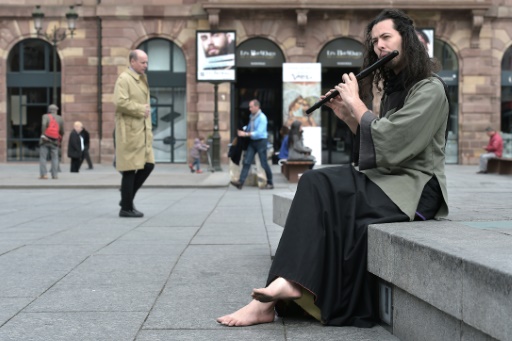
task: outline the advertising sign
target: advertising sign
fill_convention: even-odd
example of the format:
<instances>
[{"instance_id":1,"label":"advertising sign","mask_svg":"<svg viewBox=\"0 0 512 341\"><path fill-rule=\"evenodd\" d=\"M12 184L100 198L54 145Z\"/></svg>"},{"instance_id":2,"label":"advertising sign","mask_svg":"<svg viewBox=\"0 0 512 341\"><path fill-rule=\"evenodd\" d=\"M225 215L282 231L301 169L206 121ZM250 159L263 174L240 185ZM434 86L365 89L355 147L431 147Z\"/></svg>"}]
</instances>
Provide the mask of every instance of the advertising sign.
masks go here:
<instances>
[{"instance_id":1,"label":"advertising sign","mask_svg":"<svg viewBox=\"0 0 512 341\"><path fill-rule=\"evenodd\" d=\"M316 164L321 164L321 118L319 109L310 115L306 115L306 110L320 99L321 87L321 63L283 63L283 125L290 127L294 121L300 121L304 132L303 136L305 145L313 150L311 154L316 157Z\"/></svg>"},{"instance_id":2,"label":"advertising sign","mask_svg":"<svg viewBox=\"0 0 512 341\"><path fill-rule=\"evenodd\" d=\"M236 74L235 69L235 53L236 31L216 31L196 31L196 55L197 75L196 80L201 82L230 81L235 81Z\"/></svg>"},{"instance_id":3,"label":"advertising sign","mask_svg":"<svg viewBox=\"0 0 512 341\"><path fill-rule=\"evenodd\" d=\"M430 58L434 58L434 29L432 28L416 28L416 32L420 41L424 45L428 52Z\"/></svg>"},{"instance_id":4,"label":"advertising sign","mask_svg":"<svg viewBox=\"0 0 512 341\"><path fill-rule=\"evenodd\" d=\"M320 52L318 61L322 64L323 67L361 67L363 64L363 56L364 46L360 43L352 39L346 38L340 38L332 41L325 45L325 47Z\"/></svg>"},{"instance_id":5,"label":"advertising sign","mask_svg":"<svg viewBox=\"0 0 512 341\"><path fill-rule=\"evenodd\" d=\"M241 43L237 48L237 67L249 67L253 68L264 67L277 67L281 68L285 60L283 54L277 45L268 39L260 38L254 38Z\"/></svg>"}]
</instances>

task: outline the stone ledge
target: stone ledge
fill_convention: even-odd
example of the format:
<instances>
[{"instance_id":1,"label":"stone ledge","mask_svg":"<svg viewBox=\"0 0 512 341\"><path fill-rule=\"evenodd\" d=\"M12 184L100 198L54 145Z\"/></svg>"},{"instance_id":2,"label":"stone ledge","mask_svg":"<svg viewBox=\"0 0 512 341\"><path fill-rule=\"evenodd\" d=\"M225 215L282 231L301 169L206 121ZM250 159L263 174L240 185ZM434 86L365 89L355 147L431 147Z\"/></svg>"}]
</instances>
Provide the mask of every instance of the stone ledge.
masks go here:
<instances>
[{"instance_id":1,"label":"stone ledge","mask_svg":"<svg viewBox=\"0 0 512 341\"><path fill-rule=\"evenodd\" d=\"M370 225L368 231L368 270L372 273L413 296L462 322L467 325L497 339L503 340L512 338L512 329L508 317L512 316L512 296L511 292L512 282L512 236L501 232L470 227L462 222L440 221L417 222Z\"/></svg>"},{"instance_id":2,"label":"stone ledge","mask_svg":"<svg viewBox=\"0 0 512 341\"><path fill-rule=\"evenodd\" d=\"M295 193L282 193L278 194L273 194L273 222L278 225L284 227L291 204Z\"/></svg>"}]
</instances>

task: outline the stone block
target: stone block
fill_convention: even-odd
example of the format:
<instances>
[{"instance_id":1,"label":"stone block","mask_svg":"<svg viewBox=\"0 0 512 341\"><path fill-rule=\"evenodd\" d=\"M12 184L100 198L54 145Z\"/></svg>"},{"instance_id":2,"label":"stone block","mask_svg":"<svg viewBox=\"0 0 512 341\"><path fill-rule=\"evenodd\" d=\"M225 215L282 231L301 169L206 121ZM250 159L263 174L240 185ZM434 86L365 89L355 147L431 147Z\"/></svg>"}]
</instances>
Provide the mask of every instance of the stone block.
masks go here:
<instances>
[{"instance_id":1,"label":"stone block","mask_svg":"<svg viewBox=\"0 0 512 341\"><path fill-rule=\"evenodd\" d=\"M512 316L512 299L511 288L512 290L511 272L501 272L505 269L499 266L493 268L472 262L466 262L463 269L464 273L463 284L464 289L462 297L462 301L464 317L464 321L469 324L500 340L508 340L512 339L512 328L509 317ZM507 257L505 253L502 253L503 257ZM492 258L494 256L490 255L488 257Z\"/></svg>"},{"instance_id":2,"label":"stone block","mask_svg":"<svg viewBox=\"0 0 512 341\"><path fill-rule=\"evenodd\" d=\"M430 221L424 222L397 223L376 225L370 225L368 235L369 242L368 255L368 267L370 272L424 300L453 316L461 318L462 273L461 262L457 257L449 254L440 253L435 249L431 249L431 245L436 241L430 241L421 235L426 228L439 230L440 222Z\"/></svg>"},{"instance_id":3,"label":"stone block","mask_svg":"<svg viewBox=\"0 0 512 341\"><path fill-rule=\"evenodd\" d=\"M370 226L368 230L368 258L367 263L368 271L379 277L389 282L393 279L394 265L394 257L395 253L394 248L394 243L392 243L392 237L390 233Z\"/></svg>"},{"instance_id":4,"label":"stone block","mask_svg":"<svg viewBox=\"0 0 512 341\"><path fill-rule=\"evenodd\" d=\"M278 225L284 227L291 205L293 198L295 194L293 193L288 193L284 194L278 194L273 196L273 222Z\"/></svg>"},{"instance_id":5,"label":"stone block","mask_svg":"<svg viewBox=\"0 0 512 341\"><path fill-rule=\"evenodd\" d=\"M421 311L425 305L463 324L476 331L468 332L468 340L479 339L481 333L486 338L494 338L502 340L510 339L512 329L506 316L512 316L511 280L512 276L512 250L510 250L510 234L503 232L510 230L510 225L503 221L475 222L431 221L374 225L369 226L368 237L369 241L368 262L368 270L394 285L399 299L401 291L409 294L406 303L417 308ZM398 338L422 340L407 333ZM431 335L426 339L451 339ZM434 326L436 321L430 321L424 325ZM394 306L399 307L401 303L395 299ZM421 303L407 303L413 299ZM402 324L395 319L394 326ZM407 316L415 316L415 313L409 312ZM400 317L396 311L394 317ZM417 329L423 329L418 324Z\"/></svg>"},{"instance_id":6,"label":"stone block","mask_svg":"<svg viewBox=\"0 0 512 341\"><path fill-rule=\"evenodd\" d=\"M393 290L393 334L401 340L427 341L436 340L460 340L461 326L459 321L453 317L420 300L407 292L395 287Z\"/></svg>"}]
</instances>

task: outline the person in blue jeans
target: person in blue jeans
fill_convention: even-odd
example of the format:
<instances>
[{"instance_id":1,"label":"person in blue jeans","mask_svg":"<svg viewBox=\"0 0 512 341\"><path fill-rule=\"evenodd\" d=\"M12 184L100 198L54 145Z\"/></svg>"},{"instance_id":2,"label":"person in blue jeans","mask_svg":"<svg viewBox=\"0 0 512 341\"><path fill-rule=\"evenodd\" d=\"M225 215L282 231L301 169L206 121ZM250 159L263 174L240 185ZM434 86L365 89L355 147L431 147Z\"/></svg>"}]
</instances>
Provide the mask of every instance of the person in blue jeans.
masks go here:
<instances>
[{"instance_id":1,"label":"person in blue jeans","mask_svg":"<svg viewBox=\"0 0 512 341\"><path fill-rule=\"evenodd\" d=\"M268 189L273 189L272 173L267 161L267 150L268 136L267 129L268 121L266 116L260 109L260 102L254 99L249 102L249 109L251 113L249 124L242 130L238 130L238 136L250 138L248 146L244 156L243 167L240 176L239 181L231 181L232 185L241 190L248 175L252 163L257 152L261 165L265 171L267 179L267 185L263 188Z\"/></svg>"}]
</instances>

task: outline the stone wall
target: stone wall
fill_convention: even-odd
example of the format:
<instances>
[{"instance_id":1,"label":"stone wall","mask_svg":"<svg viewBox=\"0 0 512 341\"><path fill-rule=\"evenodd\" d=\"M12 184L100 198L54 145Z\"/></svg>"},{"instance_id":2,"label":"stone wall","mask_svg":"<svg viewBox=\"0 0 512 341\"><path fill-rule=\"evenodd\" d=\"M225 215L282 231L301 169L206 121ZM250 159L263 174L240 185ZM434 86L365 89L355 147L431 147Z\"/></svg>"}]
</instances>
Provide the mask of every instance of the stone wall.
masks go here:
<instances>
[{"instance_id":1,"label":"stone wall","mask_svg":"<svg viewBox=\"0 0 512 341\"><path fill-rule=\"evenodd\" d=\"M197 135L209 136L213 129L213 111L214 105L213 84L195 82L195 30L200 29L235 29L237 33L237 45L250 38L261 37L271 40L281 48L287 62L316 62L318 53L327 42L340 37L347 37L363 42L366 23L379 11L374 9L359 10L363 4L359 1L345 2L338 8L329 2L323 11L319 6L325 2L312 1L307 5L311 7L299 20L297 9L303 7L302 2L289 0L278 6L275 2L264 1L218 2L177 0L171 1L153 0L143 5L107 0L96 6L96 1L84 0L76 7L79 17L74 39L67 39L58 45L58 52L62 65L62 112L67 133L71 130L74 121L81 120L91 134L91 153L94 162L111 163L113 156L114 107L112 103L113 86L118 75L128 64L128 52L148 39L158 37L170 40L182 49L187 63L187 136L189 148ZM476 164L487 139L484 129L489 125L500 127L501 61L506 50L511 46L512 28L512 0L483 2L459 1L439 1L441 9L421 8L422 1L402 1L403 5L418 26L435 28L435 37L449 44L458 56L459 72L459 161L464 164ZM31 2L7 0L0 5L0 79L6 79L6 62L12 47L23 39L36 37L31 15L34 8ZM219 85L219 100L218 107L223 163L227 162L227 146L230 141L231 97L229 82ZM46 15L45 21L49 28L55 24L66 27L65 20L54 21L63 17L68 5L61 1L40 1ZM99 17L101 18L102 51L101 104L97 102L98 43ZM7 131L4 125L0 125L0 162L6 162L6 141ZM0 120L7 121L6 86L0 88ZM486 10L465 8L468 3L474 6L487 6ZM215 6L220 7L216 20L212 10ZM448 6L460 6L456 10Z\"/></svg>"}]
</instances>

